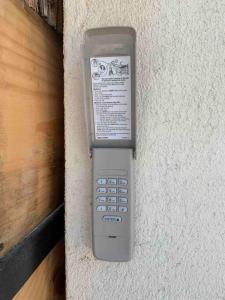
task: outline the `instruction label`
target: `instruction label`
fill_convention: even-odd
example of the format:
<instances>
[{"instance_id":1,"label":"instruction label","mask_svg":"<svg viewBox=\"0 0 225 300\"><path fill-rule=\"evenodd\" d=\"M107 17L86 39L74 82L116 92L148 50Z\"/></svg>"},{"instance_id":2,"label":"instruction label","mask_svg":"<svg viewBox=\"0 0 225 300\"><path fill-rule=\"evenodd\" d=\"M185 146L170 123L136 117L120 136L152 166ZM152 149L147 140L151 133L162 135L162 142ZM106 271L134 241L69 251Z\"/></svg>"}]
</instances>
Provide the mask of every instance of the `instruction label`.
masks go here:
<instances>
[{"instance_id":1,"label":"instruction label","mask_svg":"<svg viewBox=\"0 0 225 300\"><path fill-rule=\"evenodd\" d=\"M131 139L131 75L130 56L121 56L115 57L90 57L92 84L93 105L95 129L95 139L100 140L104 139L111 140L127 140Z\"/></svg>"}]
</instances>

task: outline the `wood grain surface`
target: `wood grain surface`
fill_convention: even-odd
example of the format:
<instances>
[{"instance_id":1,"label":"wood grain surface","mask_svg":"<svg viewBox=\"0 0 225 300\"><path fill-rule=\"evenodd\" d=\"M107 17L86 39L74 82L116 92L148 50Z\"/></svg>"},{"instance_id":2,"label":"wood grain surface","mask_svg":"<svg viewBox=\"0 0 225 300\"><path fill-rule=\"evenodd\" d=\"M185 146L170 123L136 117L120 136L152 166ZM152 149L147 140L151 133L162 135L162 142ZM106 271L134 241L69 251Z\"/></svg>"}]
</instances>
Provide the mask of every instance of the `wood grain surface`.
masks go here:
<instances>
[{"instance_id":1,"label":"wood grain surface","mask_svg":"<svg viewBox=\"0 0 225 300\"><path fill-rule=\"evenodd\" d=\"M65 285L64 266L64 247L63 242L59 242L54 248L42 262L20 290L14 297L13 300L61 300L65 299L65 293L64 289Z\"/></svg>"},{"instance_id":2,"label":"wood grain surface","mask_svg":"<svg viewBox=\"0 0 225 300\"><path fill-rule=\"evenodd\" d=\"M2 256L24 236L28 233L63 200L64 162L63 117L63 66L62 39L40 19L30 15L22 6L19 0L0 0L0 256Z\"/></svg>"}]
</instances>

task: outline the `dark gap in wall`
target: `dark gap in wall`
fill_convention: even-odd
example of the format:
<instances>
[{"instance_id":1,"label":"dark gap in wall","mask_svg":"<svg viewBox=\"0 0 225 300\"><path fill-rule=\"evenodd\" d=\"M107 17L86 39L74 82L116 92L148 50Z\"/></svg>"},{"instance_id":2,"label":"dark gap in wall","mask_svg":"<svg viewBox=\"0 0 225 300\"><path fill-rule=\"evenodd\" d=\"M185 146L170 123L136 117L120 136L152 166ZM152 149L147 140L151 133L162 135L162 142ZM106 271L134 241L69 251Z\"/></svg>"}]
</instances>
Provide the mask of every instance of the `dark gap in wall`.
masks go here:
<instances>
[{"instance_id":1,"label":"dark gap in wall","mask_svg":"<svg viewBox=\"0 0 225 300\"><path fill-rule=\"evenodd\" d=\"M25 5L29 6L32 9L39 15L51 26L59 33L63 33L63 0L24 0Z\"/></svg>"}]
</instances>

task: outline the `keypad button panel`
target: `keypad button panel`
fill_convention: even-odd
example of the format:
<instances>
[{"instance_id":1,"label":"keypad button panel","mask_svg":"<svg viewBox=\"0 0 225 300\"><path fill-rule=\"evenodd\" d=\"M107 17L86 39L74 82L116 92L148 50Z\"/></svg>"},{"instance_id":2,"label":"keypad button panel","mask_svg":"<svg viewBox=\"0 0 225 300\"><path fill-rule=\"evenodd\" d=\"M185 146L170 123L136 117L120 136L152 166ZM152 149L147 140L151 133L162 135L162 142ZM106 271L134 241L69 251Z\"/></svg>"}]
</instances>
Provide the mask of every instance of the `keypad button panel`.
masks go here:
<instances>
[{"instance_id":1,"label":"keypad button panel","mask_svg":"<svg viewBox=\"0 0 225 300\"><path fill-rule=\"evenodd\" d=\"M123 214L128 212L128 206L127 208L128 200L127 196L128 194L128 181L126 178L110 177L100 177L96 179L97 185L96 193L97 191L96 199L97 203L102 203L105 205L96 205L96 212L120 213L124 213ZM122 216L114 216L106 215L102 217L102 221L111 222L122 222Z\"/></svg>"}]
</instances>

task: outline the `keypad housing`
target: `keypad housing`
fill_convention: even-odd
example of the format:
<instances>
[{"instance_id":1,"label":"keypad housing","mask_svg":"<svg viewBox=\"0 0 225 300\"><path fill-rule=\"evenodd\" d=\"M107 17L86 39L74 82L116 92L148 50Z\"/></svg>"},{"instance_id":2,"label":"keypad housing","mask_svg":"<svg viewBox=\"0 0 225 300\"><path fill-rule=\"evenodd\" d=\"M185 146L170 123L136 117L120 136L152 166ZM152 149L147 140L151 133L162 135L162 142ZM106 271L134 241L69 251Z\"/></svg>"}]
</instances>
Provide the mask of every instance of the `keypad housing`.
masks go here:
<instances>
[{"instance_id":1,"label":"keypad housing","mask_svg":"<svg viewBox=\"0 0 225 300\"><path fill-rule=\"evenodd\" d=\"M135 190L134 183L134 166L133 153L132 149L93 149L93 182L92 217L93 251L96 257L101 259L113 261L128 261L131 257L133 247L134 219L133 215ZM116 193L109 193L109 188L116 188ZM104 193L97 189L102 188ZM98 182L104 183L106 184L98 184ZM121 188L123 193L119 193ZM97 181L100 179L105 179L103 180ZM102 206L101 207L97 209L98 206Z\"/></svg>"}]
</instances>

